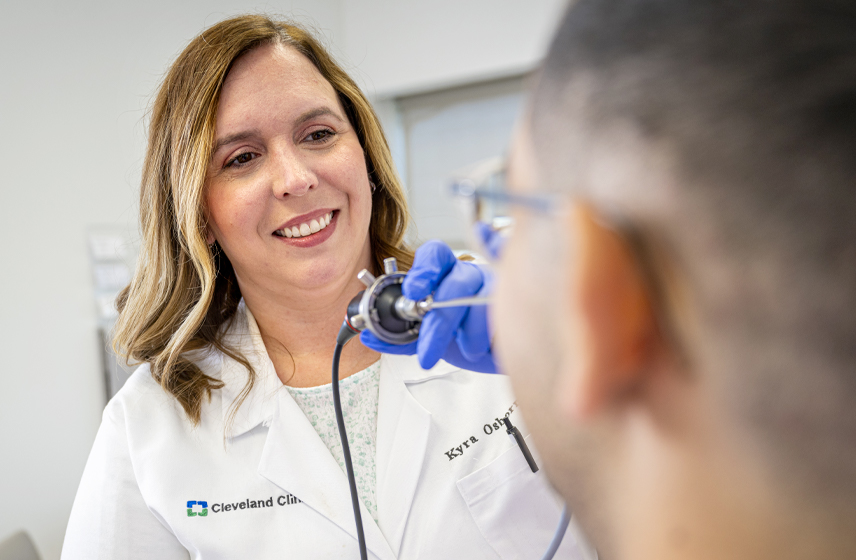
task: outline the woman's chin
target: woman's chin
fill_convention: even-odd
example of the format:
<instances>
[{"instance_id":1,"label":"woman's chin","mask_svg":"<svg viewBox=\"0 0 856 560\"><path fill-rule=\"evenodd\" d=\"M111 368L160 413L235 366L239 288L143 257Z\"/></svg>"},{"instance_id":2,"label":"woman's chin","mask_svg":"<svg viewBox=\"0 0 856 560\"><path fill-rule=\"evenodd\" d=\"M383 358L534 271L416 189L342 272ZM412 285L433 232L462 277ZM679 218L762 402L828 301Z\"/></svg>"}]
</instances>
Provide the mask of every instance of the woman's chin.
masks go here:
<instances>
[{"instance_id":1,"label":"woman's chin","mask_svg":"<svg viewBox=\"0 0 856 560\"><path fill-rule=\"evenodd\" d=\"M297 271L292 268L275 281L278 287L287 293L295 291L302 293L312 293L319 296L330 291L334 293L341 291L342 287L356 280L356 273L350 270L344 271L341 266L341 260L330 259L334 262L324 262L328 259L318 259L299 268L303 270Z\"/></svg>"}]
</instances>

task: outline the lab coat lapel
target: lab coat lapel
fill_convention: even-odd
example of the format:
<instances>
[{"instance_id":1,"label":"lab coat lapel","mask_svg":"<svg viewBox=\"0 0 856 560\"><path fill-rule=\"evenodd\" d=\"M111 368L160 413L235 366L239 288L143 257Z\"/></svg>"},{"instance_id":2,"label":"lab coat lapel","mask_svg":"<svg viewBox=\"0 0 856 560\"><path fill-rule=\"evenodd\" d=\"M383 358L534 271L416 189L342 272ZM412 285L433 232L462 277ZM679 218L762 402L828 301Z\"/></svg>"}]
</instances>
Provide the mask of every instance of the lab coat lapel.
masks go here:
<instances>
[{"instance_id":1,"label":"lab coat lapel","mask_svg":"<svg viewBox=\"0 0 856 560\"><path fill-rule=\"evenodd\" d=\"M232 438L238 437L253 429L260 424L269 425L276 408L276 396L282 385L267 354L255 320L245 303L241 300L235 317L223 341L227 347L233 348L247 359L252 367L255 375L249 390L246 394L244 392L249 380L246 367L233 359L218 352L214 355L221 361L220 378L226 385L220 390L223 422L226 429L228 445Z\"/></svg>"},{"instance_id":2,"label":"lab coat lapel","mask_svg":"<svg viewBox=\"0 0 856 560\"><path fill-rule=\"evenodd\" d=\"M431 424L431 414L418 403L408 390L406 384L416 374L420 381L455 370L444 364L437 369L426 372L420 369L414 357L383 355L380 381L377 444L378 507L379 525L395 555L399 554L403 536L424 462Z\"/></svg>"},{"instance_id":3,"label":"lab coat lapel","mask_svg":"<svg viewBox=\"0 0 856 560\"><path fill-rule=\"evenodd\" d=\"M286 491L291 493L317 512L339 526L356 540L356 531L347 478L308 420L287 391L283 389L278 394L278 409L271 423L259 466L259 474ZM395 556L380 530L365 507L361 503L361 512L367 547L374 555L382 560L394 560Z\"/></svg>"}]
</instances>

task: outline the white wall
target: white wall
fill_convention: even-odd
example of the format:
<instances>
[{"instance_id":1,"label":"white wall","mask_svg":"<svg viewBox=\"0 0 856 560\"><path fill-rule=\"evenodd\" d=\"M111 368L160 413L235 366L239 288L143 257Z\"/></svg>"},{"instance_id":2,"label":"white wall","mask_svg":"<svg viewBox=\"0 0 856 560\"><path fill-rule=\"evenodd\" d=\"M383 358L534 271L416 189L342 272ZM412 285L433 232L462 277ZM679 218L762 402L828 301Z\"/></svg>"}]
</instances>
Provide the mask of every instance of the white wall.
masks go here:
<instances>
[{"instance_id":1,"label":"white wall","mask_svg":"<svg viewBox=\"0 0 856 560\"><path fill-rule=\"evenodd\" d=\"M136 195L145 140L144 109L163 71L189 39L207 26L233 13L258 10L311 17L334 40L340 30L337 0L284 0L272 5L236 0L72 2L56 1L3 2L0 20L0 154L0 293L4 297L0 309L0 539L21 527L31 532L45 560L58 560L67 518L81 473L100 419L104 396L96 335L96 320L85 235L88 226L101 223L136 231Z\"/></svg>"},{"instance_id":2,"label":"white wall","mask_svg":"<svg viewBox=\"0 0 856 560\"><path fill-rule=\"evenodd\" d=\"M542 57L567 1L563 0L343 0L343 26L342 47L347 57L359 71L356 76L369 94L381 99L518 74L531 70Z\"/></svg>"},{"instance_id":3,"label":"white wall","mask_svg":"<svg viewBox=\"0 0 856 560\"><path fill-rule=\"evenodd\" d=\"M4 0L0 20L0 126L0 264L0 447L0 539L21 527L32 533L45 560L57 560L72 499L101 416L104 402L86 237L89 226L106 225L136 232L136 195L145 140L145 109L163 71L189 39L207 26L231 14L250 11L274 12L316 22L346 66L378 98L512 74L531 67L540 57L564 0L435 0L286 0L257 4L251 0L43 1L15 2Z\"/></svg>"}]
</instances>

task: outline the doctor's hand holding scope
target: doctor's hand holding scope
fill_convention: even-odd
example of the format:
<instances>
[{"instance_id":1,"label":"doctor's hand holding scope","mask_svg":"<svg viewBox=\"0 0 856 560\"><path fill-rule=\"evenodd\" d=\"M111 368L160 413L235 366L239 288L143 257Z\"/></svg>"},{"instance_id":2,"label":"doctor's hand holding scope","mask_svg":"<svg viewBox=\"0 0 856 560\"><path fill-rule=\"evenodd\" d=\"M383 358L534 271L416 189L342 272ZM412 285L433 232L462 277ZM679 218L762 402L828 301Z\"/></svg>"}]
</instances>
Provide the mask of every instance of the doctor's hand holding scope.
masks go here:
<instances>
[{"instance_id":1,"label":"doctor's hand holding scope","mask_svg":"<svg viewBox=\"0 0 856 560\"><path fill-rule=\"evenodd\" d=\"M356 276L363 269L380 275L384 259L394 257L405 270L414 257L402 239L409 223L404 194L376 115L357 86L303 28L260 16L241 16L215 24L193 39L171 66L154 100L141 188L142 251L133 280L120 297L114 345L118 352L141 365L107 407L74 503L63 550L63 560L230 558L359 558L357 530L333 406L330 368L344 311L363 285ZM528 433L505 377L472 372L441 360L426 372L413 357L380 354L354 340L344 348L339 365L340 388L368 557L380 560L542 558L562 513L562 504L540 473L533 473L506 425L513 422L520 441ZM555 558L585 559L591 556L573 530L566 535Z\"/></svg>"},{"instance_id":2,"label":"doctor's hand holding scope","mask_svg":"<svg viewBox=\"0 0 856 560\"><path fill-rule=\"evenodd\" d=\"M407 299L420 301L430 297L433 302L453 303L470 299L482 300L477 305L454 307L437 310L425 315L416 341L406 344L394 344L379 339L371 332L364 331L360 337L365 345L378 351L408 355L416 354L423 367L430 368L441 359L471 370L496 373L497 369L492 350L492 337L487 315L487 305L492 294L494 273L488 263L465 262L457 259L449 246L438 240L430 240L416 251L412 268L402 282L402 293ZM450 194L455 197L461 218L470 229L468 240L471 250L493 262L497 260L513 224L510 214L512 204L541 206L544 201L507 194L505 187L505 162L498 157L474 165L453 180Z\"/></svg>"}]
</instances>

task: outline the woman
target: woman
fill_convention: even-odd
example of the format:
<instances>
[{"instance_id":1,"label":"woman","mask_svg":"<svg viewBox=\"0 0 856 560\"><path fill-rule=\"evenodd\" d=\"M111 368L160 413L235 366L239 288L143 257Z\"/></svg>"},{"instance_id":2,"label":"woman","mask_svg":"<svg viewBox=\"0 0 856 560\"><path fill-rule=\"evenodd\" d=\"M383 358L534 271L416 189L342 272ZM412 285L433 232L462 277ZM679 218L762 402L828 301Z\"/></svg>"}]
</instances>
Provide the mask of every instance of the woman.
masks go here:
<instances>
[{"instance_id":1,"label":"woman","mask_svg":"<svg viewBox=\"0 0 856 560\"><path fill-rule=\"evenodd\" d=\"M348 302L362 287L356 277L362 268L378 271L383 258L394 256L404 268L413 260L402 240L407 226L405 199L376 116L355 84L304 30L259 16L243 16L216 24L191 42L170 69L155 102L142 185L141 221L144 244L136 276L120 298L115 348L143 364L108 406L74 505L63 552L63 559L134 558L357 558L354 521L332 410L329 378L335 339ZM473 558L540 557L558 520L559 507L540 475L534 475L497 423L505 414L519 422L504 378L471 373L444 364L423 372L412 357L382 356L354 340L345 348L339 370L370 558ZM566 554L577 554L575 540L567 536Z\"/></svg>"}]
</instances>

